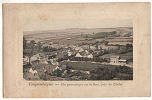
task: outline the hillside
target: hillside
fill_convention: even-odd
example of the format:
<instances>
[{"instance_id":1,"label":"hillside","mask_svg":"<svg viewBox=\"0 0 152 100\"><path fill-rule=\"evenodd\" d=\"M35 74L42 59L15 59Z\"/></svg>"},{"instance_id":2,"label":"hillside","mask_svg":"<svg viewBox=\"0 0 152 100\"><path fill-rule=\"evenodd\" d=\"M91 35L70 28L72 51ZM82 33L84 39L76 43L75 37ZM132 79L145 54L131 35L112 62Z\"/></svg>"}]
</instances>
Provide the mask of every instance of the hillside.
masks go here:
<instances>
[{"instance_id":1,"label":"hillside","mask_svg":"<svg viewBox=\"0 0 152 100\"><path fill-rule=\"evenodd\" d=\"M54 39L58 39L70 37L77 36L83 34L101 33L105 34L107 33L108 35L110 31L111 32L116 31L116 34L119 34L120 36L124 36L125 34L132 33L133 28L131 27L119 27L117 28L72 28L59 30L55 30L41 31L26 31L23 33L25 38L29 40L33 40L40 41Z\"/></svg>"}]
</instances>

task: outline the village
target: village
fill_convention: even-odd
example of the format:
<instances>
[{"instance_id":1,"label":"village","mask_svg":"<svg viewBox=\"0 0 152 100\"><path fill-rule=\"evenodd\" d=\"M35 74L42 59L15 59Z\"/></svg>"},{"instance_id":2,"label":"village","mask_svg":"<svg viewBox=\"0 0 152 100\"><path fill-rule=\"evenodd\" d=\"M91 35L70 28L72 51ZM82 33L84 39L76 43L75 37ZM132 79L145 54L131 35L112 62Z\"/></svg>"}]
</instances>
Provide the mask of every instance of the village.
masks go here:
<instances>
[{"instance_id":1,"label":"village","mask_svg":"<svg viewBox=\"0 0 152 100\"><path fill-rule=\"evenodd\" d=\"M78 44L71 44L55 43L51 41L39 41L37 42L33 40L26 40L26 38L23 38L23 50L24 48L23 57L23 65L24 79L29 80L99 80L120 79L132 79L132 75L133 59L132 55L133 51L133 47L131 42L124 42L124 44L114 43L113 43L107 40L110 38L101 40L97 39L91 39L85 36L84 40L78 40L81 42ZM119 38L123 40L133 38L131 37L117 37L119 40ZM68 37L70 38L66 38L66 41L70 42L72 38ZM98 72L102 74L100 77L100 75L96 75ZM90 41L94 41L90 43L87 42ZM118 74L122 73L124 74L118 75ZM107 77L103 77L104 74ZM128 74L129 73L128 77L126 74ZM124 75L125 77L122 76Z\"/></svg>"}]
</instances>

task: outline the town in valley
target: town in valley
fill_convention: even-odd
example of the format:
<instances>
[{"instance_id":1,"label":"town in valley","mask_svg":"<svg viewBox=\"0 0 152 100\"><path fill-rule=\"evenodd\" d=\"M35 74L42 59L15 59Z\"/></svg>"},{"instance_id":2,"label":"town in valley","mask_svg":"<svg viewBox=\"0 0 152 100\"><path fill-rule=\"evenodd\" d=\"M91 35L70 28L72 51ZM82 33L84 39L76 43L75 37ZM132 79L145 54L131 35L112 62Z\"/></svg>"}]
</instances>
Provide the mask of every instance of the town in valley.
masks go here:
<instances>
[{"instance_id":1,"label":"town in valley","mask_svg":"<svg viewBox=\"0 0 152 100\"><path fill-rule=\"evenodd\" d=\"M58 30L38 31L24 31L23 36L23 78L26 80L30 80L57 81L66 80L68 81L73 80L77 81L86 80L133 80L133 27L117 27L115 28L71 28Z\"/></svg>"}]
</instances>

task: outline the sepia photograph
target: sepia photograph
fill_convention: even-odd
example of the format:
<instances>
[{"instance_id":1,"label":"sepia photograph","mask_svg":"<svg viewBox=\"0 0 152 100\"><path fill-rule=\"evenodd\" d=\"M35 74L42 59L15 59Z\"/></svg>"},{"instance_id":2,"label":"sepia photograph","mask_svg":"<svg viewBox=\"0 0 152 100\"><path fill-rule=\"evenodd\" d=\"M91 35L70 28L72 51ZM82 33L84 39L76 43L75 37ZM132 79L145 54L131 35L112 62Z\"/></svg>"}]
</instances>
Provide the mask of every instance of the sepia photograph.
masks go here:
<instances>
[{"instance_id":1,"label":"sepia photograph","mask_svg":"<svg viewBox=\"0 0 152 100\"><path fill-rule=\"evenodd\" d=\"M3 4L3 47L3 88L3 95L7 98L48 98L90 98L113 97L111 98L120 97L149 97L151 94L151 61L150 57L151 51L150 46L151 42L150 27L150 14L151 3L138 3L140 2L132 3L131 2L125 3L114 3L49 3L13 4Z\"/></svg>"},{"instance_id":2,"label":"sepia photograph","mask_svg":"<svg viewBox=\"0 0 152 100\"><path fill-rule=\"evenodd\" d=\"M111 19L104 19L106 20L96 19L92 20L82 19L79 18L78 20L73 19L67 20L69 19L58 20L53 23L49 22L49 18L46 16L40 16L36 19L30 19L26 20L24 25L23 40L23 78L26 80L42 80L46 81L71 80L79 81L80 80L133 80L133 27L132 20L124 19L119 20Z\"/></svg>"}]
</instances>

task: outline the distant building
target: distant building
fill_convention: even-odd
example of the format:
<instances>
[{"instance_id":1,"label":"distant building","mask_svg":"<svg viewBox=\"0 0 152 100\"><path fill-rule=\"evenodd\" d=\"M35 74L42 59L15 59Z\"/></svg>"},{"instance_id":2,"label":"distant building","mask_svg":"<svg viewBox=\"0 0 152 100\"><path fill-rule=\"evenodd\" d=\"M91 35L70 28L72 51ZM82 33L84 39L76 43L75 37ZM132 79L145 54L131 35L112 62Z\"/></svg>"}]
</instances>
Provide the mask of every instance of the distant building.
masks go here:
<instances>
[{"instance_id":1,"label":"distant building","mask_svg":"<svg viewBox=\"0 0 152 100\"><path fill-rule=\"evenodd\" d=\"M81 52L85 50L81 47L76 47L75 50Z\"/></svg>"},{"instance_id":2,"label":"distant building","mask_svg":"<svg viewBox=\"0 0 152 100\"><path fill-rule=\"evenodd\" d=\"M86 74L90 74L90 71L77 70L71 70L71 72L80 72Z\"/></svg>"},{"instance_id":3,"label":"distant building","mask_svg":"<svg viewBox=\"0 0 152 100\"><path fill-rule=\"evenodd\" d=\"M31 73L35 76L38 72L37 71L32 69L31 67L29 70L30 74Z\"/></svg>"},{"instance_id":4,"label":"distant building","mask_svg":"<svg viewBox=\"0 0 152 100\"><path fill-rule=\"evenodd\" d=\"M51 45L47 43L45 43L41 46L44 48L45 47L51 47Z\"/></svg>"},{"instance_id":5,"label":"distant building","mask_svg":"<svg viewBox=\"0 0 152 100\"><path fill-rule=\"evenodd\" d=\"M117 64L115 65L119 64L117 65L122 65L126 64L126 60L122 59L121 60L119 56L111 56L110 59L110 63L113 64Z\"/></svg>"},{"instance_id":6,"label":"distant building","mask_svg":"<svg viewBox=\"0 0 152 100\"><path fill-rule=\"evenodd\" d=\"M119 62L119 56L111 56L110 59L110 63L118 64Z\"/></svg>"},{"instance_id":7,"label":"distant building","mask_svg":"<svg viewBox=\"0 0 152 100\"><path fill-rule=\"evenodd\" d=\"M82 58L80 57L87 58L93 58L93 55L86 50L82 52L78 52L75 57L79 57Z\"/></svg>"},{"instance_id":8,"label":"distant building","mask_svg":"<svg viewBox=\"0 0 152 100\"><path fill-rule=\"evenodd\" d=\"M78 52L75 57L84 57Z\"/></svg>"},{"instance_id":9,"label":"distant building","mask_svg":"<svg viewBox=\"0 0 152 100\"><path fill-rule=\"evenodd\" d=\"M113 50L118 50L119 48L119 46L115 45L106 45L102 44L97 47L102 50L108 50L106 51Z\"/></svg>"},{"instance_id":10,"label":"distant building","mask_svg":"<svg viewBox=\"0 0 152 100\"><path fill-rule=\"evenodd\" d=\"M52 64L53 65L58 66L59 64L59 62L55 61L51 62Z\"/></svg>"},{"instance_id":11,"label":"distant building","mask_svg":"<svg viewBox=\"0 0 152 100\"><path fill-rule=\"evenodd\" d=\"M119 62L121 64L126 64L126 60L120 59Z\"/></svg>"},{"instance_id":12,"label":"distant building","mask_svg":"<svg viewBox=\"0 0 152 100\"><path fill-rule=\"evenodd\" d=\"M67 40L71 40L71 38L67 38Z\"/></svg>"},{"instance_id":13,"label":"distant building","mask_svg":"<svg viewBox=\"0 0 152 100\"><path fill-rule=\"evenodd\" d=\"M67 64L63 64L62 67L62 69L66 70L67 68Z\"/></svg>"},{"instance_id":14,"label":"distant building","mask_svg":"<svg viewBox=\"0 0 152 100\"><path fill-rule=\"evenodd\" d=\"M47 59L45 58L41 59L40 58L40 62L43 64L48 64Z\"/></svg>"},{"instance_id":15,"label":"distant building","mask_svg":"<svg viewBox=\"0 0 152 100\"><path fill-rule=\"evenodd\" d=\"M68 51L68 56L71 56L72 54L72 52Z\"/></svg>"},{"instance_id":16,"label":"distant building","mask_svg":"<svg viewBox=\"0 0 152 100\"><path fill-rule=\"evenodd\" d=\"M64 51L59 52L57 54L57 58L64 58L68 57L68 52Z\"/></svg>"},{"instance_id":17,"label":"distant building","mask_svg":"<svg viewBox=\"0 0 152 100\"><path fill-rule=\"evenodd\" d=\"M53 70L53 71L58 70L63 70L58 66L56 66Z\"/></svg>"},{"instance_id":18,"label":"distant building","mask_svg":"<svg viewBox=\"0 0 152 100\"><path fill-rule=\"evenodd\" d=\"M30 60L31 60L31 62L36 60L40 60L46 57L45 56L43 53L39 53L37 54L32 56Z\"/></svg>"},{"instance_id":19,"label":"distant building","mask_svg":"<svg viewBox=\"0 0 152 100\"><path fill-rule=\"evenodd\" d=\"M95 46L90 46L90 50L94 50L93 51L97 49Z\"/></svg>"}]
</instances>

